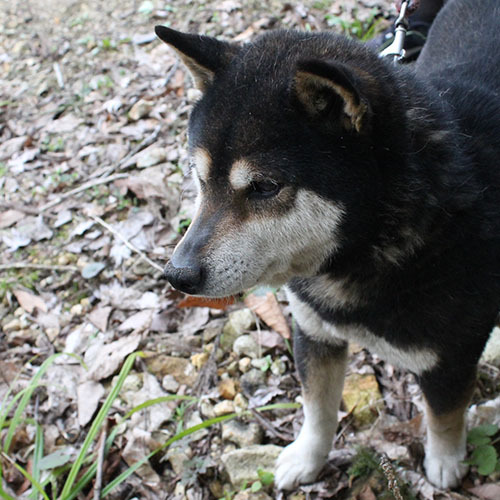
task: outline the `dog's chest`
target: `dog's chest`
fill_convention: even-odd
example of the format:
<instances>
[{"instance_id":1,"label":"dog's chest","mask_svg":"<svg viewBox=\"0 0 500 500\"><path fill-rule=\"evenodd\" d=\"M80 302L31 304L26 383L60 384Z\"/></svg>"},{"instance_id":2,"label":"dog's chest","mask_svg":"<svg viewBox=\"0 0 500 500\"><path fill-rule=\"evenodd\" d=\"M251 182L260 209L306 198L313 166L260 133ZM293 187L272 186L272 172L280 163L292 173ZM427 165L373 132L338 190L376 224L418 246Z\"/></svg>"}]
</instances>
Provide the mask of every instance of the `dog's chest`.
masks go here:
<instances>
[{"instance_id":1,"label":"dog's chest","mask_svg":"<svg viewBox=\"0 0 500 500\"><path fill-rule=\"evenodd\" d=\"M315 340L322 342L333 343L340 341L354 342L367 349L381 358L397 367L408 370L418 375L435 367L438 362L438 355L431 349L408 344L403 347L390 342L383 337L372 332L364 326L356 323L348 324L337 324L326 320L316 311L312 305L301 299L288 288L287 293L293 316L304 333ZM335 307L340 303L345 307L348 300L346 294L335 297L335 291L339 292L339 287L331 287L327 294L327 288L322 286L321 304L324 305L329 302ZM311 286L309 292L313 291Z\"/></svg>"}]
</instances>

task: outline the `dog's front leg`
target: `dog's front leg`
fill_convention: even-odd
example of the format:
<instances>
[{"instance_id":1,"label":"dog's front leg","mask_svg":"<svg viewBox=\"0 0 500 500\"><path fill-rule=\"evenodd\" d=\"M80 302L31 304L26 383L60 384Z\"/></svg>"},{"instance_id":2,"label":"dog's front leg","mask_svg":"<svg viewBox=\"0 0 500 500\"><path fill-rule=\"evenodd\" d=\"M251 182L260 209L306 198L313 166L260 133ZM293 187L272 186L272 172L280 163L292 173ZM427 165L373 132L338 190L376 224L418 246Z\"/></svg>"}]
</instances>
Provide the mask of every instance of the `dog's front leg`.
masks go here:
<instances>
[{"instance_id":1,"label":"dog's front leg","mask_svg":"<svg viewBox=\"0 0 500 500\"><path fill-rule=\"evenodd\" d=\"M326 462L338 422L338 412L340 404L347 361L347 343L341 340L336 340L332 335L332 342L316 341L297 327L294 333L294 350L295 360L302 384L304 404L304 423L296 440L284 449L277 461L276 476L276 484L279 489L290 489L299 484L313 482Z\"/></svg>"},{"instance_id":2,"label":"dog's front leg","mask_svg":"<svg viewBox=\"0 0 500 500\"><path fill-rule=\"evenodd\" d=\"M443 360L442 365L436 369L422 375L419 380L426 399L427 435L426 455L424 464L427 476L431 483L443 489L457 487L468 470L468 466L463 462L466 454L466 411L473 391L475 378L475 369L463 365L458 371L455 367L447 366Z\"/></svg>"}]
</instances>

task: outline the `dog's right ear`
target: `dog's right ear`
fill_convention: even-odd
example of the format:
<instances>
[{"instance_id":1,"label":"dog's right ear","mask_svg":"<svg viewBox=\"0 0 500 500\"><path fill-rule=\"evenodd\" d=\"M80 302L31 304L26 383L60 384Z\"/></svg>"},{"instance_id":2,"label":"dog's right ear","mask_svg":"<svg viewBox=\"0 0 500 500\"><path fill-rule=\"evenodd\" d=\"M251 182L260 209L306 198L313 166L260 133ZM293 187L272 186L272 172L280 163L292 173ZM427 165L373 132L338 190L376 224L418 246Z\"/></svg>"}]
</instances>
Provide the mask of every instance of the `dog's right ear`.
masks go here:
<instances>
[{"instance_id":1,"label":"dog's right ear","mask_svg":"<svg viewBox=\"0 0 500 500\"><path fill-rule=\"evenodd\" d=\"M228 65L238 50L238 46L226 42L220 41L215 38L207 36L184 33L162 26L155 26L155 34L163 41L174 48L192 75L196 88L204 91L212 83L215 73Z\"/></svg>"}]
</instances>

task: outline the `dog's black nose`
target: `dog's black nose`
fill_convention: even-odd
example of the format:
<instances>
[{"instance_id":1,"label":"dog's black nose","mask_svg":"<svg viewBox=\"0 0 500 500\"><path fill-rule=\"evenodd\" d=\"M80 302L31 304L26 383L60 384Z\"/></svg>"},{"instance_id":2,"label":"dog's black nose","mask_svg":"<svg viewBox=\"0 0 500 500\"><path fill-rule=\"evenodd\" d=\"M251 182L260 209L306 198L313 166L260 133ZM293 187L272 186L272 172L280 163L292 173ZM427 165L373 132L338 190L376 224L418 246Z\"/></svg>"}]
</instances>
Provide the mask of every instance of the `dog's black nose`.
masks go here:
<instances>
[{"instance_id":1,"label":"dog's black nose","mask_svg":"<svg viewBox=\"0 0 500 500\"><path fill-rule=\"evenodd\" d=\"M199 291L202 280L202 270L200 266L196 265L191 265L184 267L175 267L170 260L163 271L166 278L171 284L175 288L188 294L195 294Z\"/></svg>"}]
</instances>

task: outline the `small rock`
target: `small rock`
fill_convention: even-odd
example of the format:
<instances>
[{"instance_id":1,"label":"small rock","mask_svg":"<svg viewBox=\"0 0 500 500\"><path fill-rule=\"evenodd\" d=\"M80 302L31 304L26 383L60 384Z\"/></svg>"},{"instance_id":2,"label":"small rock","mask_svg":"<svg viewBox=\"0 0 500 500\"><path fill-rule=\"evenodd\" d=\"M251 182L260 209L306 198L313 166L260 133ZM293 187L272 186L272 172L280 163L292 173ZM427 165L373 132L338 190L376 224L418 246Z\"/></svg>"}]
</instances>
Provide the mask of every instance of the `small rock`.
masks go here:
<instances>
[{"instance_id":1,"label":"small rock","mask_svg":"<svg viewBox=\"0 0 500 500\"><path fill-rule=\"evenodd\" d=\"M164 355L163 354L157 355L156 354L146 358L146 363L149 370L156 375L163 377L168 374L172 375L179 384L185 384L192 387L198 377L195 369L188 359Z\"/></svg>"},{"instance_id":2,"label":"small rock","mask_svg":"<svg viewBox=\"0 0 500 500\"><path fill-rule=\"evenodd\" d=\"M71 307L70 312L73 315L81 315L83 312L83 306L80 304L75 304L75 305Z\"/></svg>"},{"instance_id":3,"label":"small rock","mask_svg":"<svg viewBox=\"0 0 500 500\"><path fill-rule=\"evenodd\" d=\"M186 422L185 427L188 428L201 424L203 421L198 411L194 411L191 415L188 421ZM205 427L205 429L201 429L188 436L190 442L199 440L203 438L208 435L208 431Z\"/></svg>"},{"instance_id":4,"label":"small rock","mask_svg":"<svg viewBox=\"0 0 500 500\"><path fill-rule=\"evenodd\" d=\"M351 412L358 427L362 427L373 422L383 407L383 402L376 378L373 374L361 374L354 373L347 376L344 384L343 399L346 407L346 411Z\"/></svg>"},{"instance_id":5,"label":"small rock","mask_svg":"<svg viewBox=\"0 0 500 500\"><path fill-rule=\"evenodd\" d=\"M239 370L243 373L245 373L250 369L251 365L251 359L247 357L246 357L239 359L238 366Z\"/></svg>"},{"instance_id":6,"label":"small rock","mask_svg":"<svg viewBox=\"0 0 500 500\"><path fill-rule=\"evenodd\" d=\"M191 356L191 362L194 367L199 371L208 360L209 358L209 353L207 352L204 352L200 353L196 353Z\"/></svg>"},{"instance_id":7,"label":"small rock","mask_svg":"<svg viewBox=\"0 0 500 500\"><path fill-rule=\"evenodd\" d=\"M162 383L162 387L168 392L171 393L176 393L180 386L180 385L175 379L173 375L169 374L168 374L163 377Z\"/></svg>"},{"instance_id":8,"label":"small rock","mask_svg":"<svg viewBox=\"0 0 500 500\"><path fill-rule=\"evenodd\" d=\"M235 411L234 404L232 401L228 400L224 400L214 405L213 409L215 416L220 416L232 413Z\"/></svg>"},{"instance_id":9,"label":"small rock","mask_svg":"<svg viewBox=\"0 0 500 500\"><path fill-rule=\"evenodd\" d=\"M3 325L3 331L6 333L11 332L18 331L22 328L22 324L20 320L18 318L14 318L9 322Z\"/></svg>"},{"instance_id":10,"label":"small rock","mask_svg":"<svg viewBox=\"0 0 500 500\"><path fill-rule=\"evenodd\" d=\"M263 432L261 428L257 423L253 422L247 424L234 420L222 424L222 438L236 444L242 448L261 443L263 436Z\"/></svg>"},{"instance_id":11,"label":"small rock","mask_svg":"<svg viewBox=\"0 0 500 500\"><path fill-rule=\"evenodd\" d=\"M235 408L236 413L240 413L244 411L248 408L248 402L245 398L241 393L237 393L233 401Z\"/></svg>"},{"instance_id":12,"label":"small rock","mask_svg":"<svg viewBox=\"0 0 500 500\"><path fill-rule=\"evenodd\" d=\"M271 360L270 357L266 356L265 357L254 359L251 362L251 366L260 370L264 372L269 368L271 364Z\"/></svg>"},{"instance_id":13,"label":"small rock","mask_svg":"<svg viewBox=\"0 0 500 500\"><path fill-rule=\"evenodd\" d=\"M255 324L255 317L251 310L247 308L243 308L229 314L227 323L224 325L220 341L220 345L222 349L227 350L231 348L236 338L251 329Z\"/></svg>"},{"instance_id":14,"label":"small rock","mask_svg":"<svg viewBox=\"0 0 500 500\"><path fill-rule=\"evenodd\" d=\"M241 335L234 341L233 346L233 351L240 356L247 356L251 358L257 358L259 355L259 347L257 343L251 335Z\"/></svg>"},{"instance_id":15,"label":"small rock","mask_svg":"<svg viewBox=\"0 0 500 500\"><path fill-rule=\"evenodd\" d=\"M151 147L153 148L148 148L141 152L137 157L136 162L136 166L139 168L145 168L153 166L163 162L166 160L166 154L164 148L156 147Z\"/></svg>"},{"instance_id":16,"label":"small rock","mask_svg":"<svg viewBox=\"0 0 500 500\"><path fill-rule=\"evenodd\" d=\"M207 419L211 419L215 417L216 416L215 414L213 405L209 402L205 400L202 400L200 404L200 411L203 416Z\"/></svg>"},{"instance_id":17,"label":"small rock","mask_svg":"<svg viewBox=\"0 0 500 500\"><path fill-rule=\"evenodd\" d=\"M221 456L221 460L229 476L232 485L237 488L241 487L244 483L249 483L258 480L257 470L262 469L266 471L274 472L275 462L283 448L275 445L254 445L244 448L235 450L225 453Z\"/></svg>"},{"instance_id":18,"label":"small rock","mask_svg":"<svg viewBox=\"0 0 500 500\"><path fill-rule=\"evenodd\" d=\"M192 456L192 449L188 446L182 447L174 447L176 446L168 448L166 455L167 460L169 461L175 473L179 475L184 471L184 463L189 460Z\"/></svg>"},{"instance_id":19,"label":"small rock","mask_svg":"<svg viewBox=\"0 0 500 500\"><path fill-rule=\"evenodd\" d=\"M153 108L153 103L141 99L135 103L130 110L128 114L129 120L136 121L147 116Z\"/></svg>"},{"instance_id":20,"label":"small rock","mask_svg":"<svg viewBox=\"0 0 500 500\"><path fill-rule=\"evenodd\" d=\"M277 376L284 374L286 370L286 366L283 360L279 358L276 358L272 363L270 369L273 374Z\"/></svg>"},{"instance_id":21,"label":"small rock","mask_svg":"<svg viewBox=\"0 0 500 500\"><path fill-rule=\"evenodd\" d=\"M138 392L143 386L143 378L142 373L130 373L123 382L122 388L122 392L125 393L130 391L134 393ZM118 381L118 377L114 377L113 380L114 383Z\"/></svg>"},{"instance_id":22,"label":"small rock","mask_svg":"<svg viewBox=\"0 0 500 500\"><path fill-rule=\"evenodd\" d=\"M248 372L243 374L240 379L242 385L244 389L248 392L252 394L257 389L261 386L264 385L266 380L265 373L259 369L253 368L248 371Z\"/></svg>"},{"instance_id":23,"label":"small rock","mask_svg":"<svg viewBox=\"0 0 500 500\"><path fill-rule=\"evenodd\" d=\"M235 383L233 379L228 378L221 380L218 386L219 393L221 397L227 400L233 400L236 394L236 388Z\"/></svg>"},{"instance_id":24,"label":"small rock","mask_svg":"<svg viewBox=\"0 0 500 500\"><path fill-rule=\"evenodd\" d=\"M484 350L480 362L492 364L496 366L500 366L500 327L495 327L492 332L489 341L488 341Z\"/></svg>"}]
</instances>

